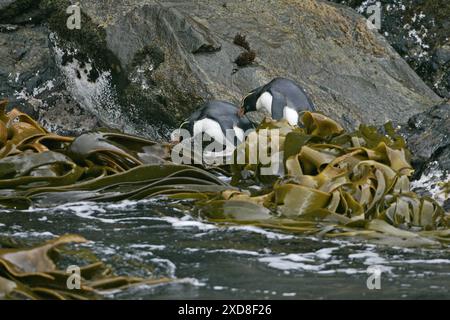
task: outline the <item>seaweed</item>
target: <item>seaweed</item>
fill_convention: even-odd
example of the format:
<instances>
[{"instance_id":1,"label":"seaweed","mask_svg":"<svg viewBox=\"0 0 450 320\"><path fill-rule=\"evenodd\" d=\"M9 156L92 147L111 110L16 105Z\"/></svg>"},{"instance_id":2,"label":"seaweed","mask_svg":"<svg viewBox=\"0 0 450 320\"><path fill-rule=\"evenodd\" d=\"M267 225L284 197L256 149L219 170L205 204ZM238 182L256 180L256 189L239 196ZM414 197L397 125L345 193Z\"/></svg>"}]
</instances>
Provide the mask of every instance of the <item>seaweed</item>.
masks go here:
<instances>
[{"instance_id":1,"label":"seaweed","mask_svg":"<svg viewBox=\"0 0 450 320\"><path fill-rule=\"evenodd\" d=\"M245 49L245 51L239 54L239 55L235 60L234 62L236 63L238 67L244 67L249 65L253 63L256 58L256 53L255 51L251 49L250 45L246 38L246 36L239 33L237 33L234 38L233 43Z\"/></svg>"},{"instance_id":2,"label":"seaweed","mask_svg":"<svg viewBox=\"0 0 450 320\"><path fill-rule=\"evenodd\" d=\"M75 300L100 299L106 294L118 290L123 290L132 286L141 285L156 285L173 281L173 279L165 278L155 278L145 279L134 277L115 276L111 269L98 260L92 261L88 264L78 267L79 275L70 271L70 266L65 271L56 266L56 251L62 246L68 244L84 243L88 241L79 235L64 235L41 245L31 248L0 249L0 299L30 299L35 300L40 299ZM79 280L79 287L74 281Z\"/></svg>"},{"instance_id":3,"label":"seaweed","mask_svg":"<svg viewBox=\"0 0 450 320\"><path fill-rule=\"evenodd\" d=\"M250 45L246 38L246 36L239 33L237 33L234 38L233 43L247 50L247 51L251 51Z\"/></svg>"},{"instance_id":4,"label":"seaweed","mask_svg":"<svg viewBox=\"0 0 450 320\"><path fill-rule=\"evenodd\" d=\"M243 52L238 56L234 62L240 67L243 67L249 65L253 63L256 57L256 53L253 51L246 51L244 52Z\"/></svg>"},{"instance_id":5,"label":"seaweed","mask_svg":"<svg viewBox=\"0 0 450 320\"><path fill-rule=\"evenodd\" d=\"M421 197L410 191L409 178L414 170L409 163L405 143L401 137L389 131L387 135L378 134L376 128L362 125L359 130L349 133L333 120L321 114L306 112L302 117L303 128L291 127L286 121L275 121L268 119L261 124L257 131L279 129L280 133L280 146L285 158L276 161L283 161L284 173L270 178L261 174L262 168L273 164L249 163L232 166L233 184L237 186L249 179L248 174L252 174L253 183L258 184L268 191L253 196L247 193L234 193L230 198L229 194L202 201L199 205L199 213L205 217L217 222L247 223L297 232L304 232L333 237L338 236L358 236L371 237L394 236L403 237L406 230L421 231L407 233L412 243L431 244L429 237L445 242L449 241L449 216L435 200L427 197ZM232 209L234 205L242 207L238 217ZM252 144L247 140L245 147L248 151ZM252 204L245 206L238 204L244 201ZM241 221L244 216L249 216L249 221ZM270 150L266 149L262 153L270 155Z\"/></svg>"},{"instance_id":6,"label":"seaweed","mask_svg":"<svg viewBox=\"0 0 450 320\"><path fill-rule=\"evenodd\" d=\"M143 138L116 132L102 131L86 133L76 137L65 137L49 133L30 117L16 109L5 112L6 102L0 102L0 206L19 209L34 207L47 207L62 204L70 199L80 201L113 201L163 198L169 201L184 199L195 208L195 214L220 224L248 224L327 237L348 236L383 241L394 238L403 245L433 245L450 242L449 216L434 199L419 196L410 190L409 180L414 171L410 163L404 140L387 124L383 135L374 127L362 125L355 132L347 132L335 121L319 113L305 112L302 117L302 127L292 127L285 121L264 120L254 133L258 136L278 129L279 137L273 147L270 135L266 137L270 143L261 150L271 162L251 162L247 157L242 164L218 166L200 166L176 164L170 160L174 145L154 142ZM247 156L254 146L249 136L235 152L234 158L243 147ZM260 191L251 193L244 188L249 183L261 186ZM275 163L281 169L268 175L263 170ZM220 179L216 172L232 176L231 184ZM448 198L448 180L442 183L445 198ZM278 149L277 157L272 156L272 147ZM9 286L7 281L2 286Z\"/></svg>"}]
</instances>

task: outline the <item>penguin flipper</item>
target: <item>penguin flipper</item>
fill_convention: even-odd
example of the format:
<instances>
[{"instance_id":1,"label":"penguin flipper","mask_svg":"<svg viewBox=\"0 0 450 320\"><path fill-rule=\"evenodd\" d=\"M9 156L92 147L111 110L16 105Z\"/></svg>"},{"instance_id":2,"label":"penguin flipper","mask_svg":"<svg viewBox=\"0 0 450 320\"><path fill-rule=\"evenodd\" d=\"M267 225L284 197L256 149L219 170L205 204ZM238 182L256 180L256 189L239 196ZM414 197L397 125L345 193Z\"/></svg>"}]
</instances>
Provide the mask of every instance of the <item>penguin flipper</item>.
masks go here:
<instances>
[{"instance_id":1,"label":"penguin flipper","mask_svg":"<svg viewBox=\"0 0 450 320\"><path fill-rule=\"evenodd\" d=\"M284 114L283 113L284 109L287 105L287 102L285 96L281 93L275 90L270 92L272 96L272 118L275 120L279 120L283 119Z\"/></svg>"}]
</instances>

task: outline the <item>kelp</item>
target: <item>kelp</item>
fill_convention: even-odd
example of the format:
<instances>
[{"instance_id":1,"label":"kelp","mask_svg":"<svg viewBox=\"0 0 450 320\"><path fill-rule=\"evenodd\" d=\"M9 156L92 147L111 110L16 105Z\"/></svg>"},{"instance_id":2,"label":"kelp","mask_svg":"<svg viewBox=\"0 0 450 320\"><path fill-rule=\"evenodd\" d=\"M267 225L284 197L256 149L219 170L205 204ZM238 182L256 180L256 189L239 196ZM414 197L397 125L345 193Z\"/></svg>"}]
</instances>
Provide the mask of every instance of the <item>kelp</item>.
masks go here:
<instances>
[{"instance_id":1,"label":"kelp","mask_svg":"<svg viewBox=\"0 0 450 320\"><path fill-rule=\"evenodd\" d=\"M426 230L406 230L392 225L382 218L366 219L353 219L341 214L334 213L327 209L313 208L306 210L299 216L292 215L288 216L284 215L282 210L277 210L278 206L274 205L274 193L257 196L252 196L248 193L234 192L230 193L225 192L221 195L197 200L197 213L200 217L205 218L212 222L225 226L232 225L247 225L279 230L285 232L304 235L313 235L320 238L350 237L354 239L365 240L377 243L408 247L427 246L439 246L450 241L450 229Z\"/></svg>"},{"instance_id":2,"label":"kelp","mask_svg":"<svg viewBox=\"0 0 450 320\"><path fill-rule=\"evenodd\" d=\"M198 167L174 164L170 160L171 145L151 141L143 138L116 132L101 131L85 133L75 138L59 136L48 132L31 118L16 109L6 113L6 102L1 102L0 107L0 140L2 147L0 151L0 205L11 208L22 209L34 206L47 206L69 201L115 201L125 199L140 199L163 195L190 192L205 193L222 191L231 188L214 175Z\"/></svg>"},{"instance_id":3,"label":"kelp","mask_svg":"<svg viewBox=\"0 0 450 320\"><path fill-rule=\"evenodd\" d=\"M396 241L406 245L402 239L408 238L409 244L418 245L437 244L434 240L442 242L449 242L449 216L433 198L421 197L411 191L409 177L414 173L409 161L410 156L403 139L395 133L391 124L386 124L382 134L376 128L363 125L357 131L348 133L337 123L321 114L306 112L302 119L302 127L293 127L284 121L265 120L256 131L279 129L279 150L283 156L274 158L285 166L283 172L269 177L261 175L261 169L272 164L250 163L246 157L247 163L232 166L230 171L233 176L233 184L237 186L251 179L253 184L259 184L264 191L252 196L248 193L234 193L232 197L224 193L199 202L199 214L215 222L228 223L251 224L294 232L309 233L327 237L346 236L361 236L372 239ZM247 140L245 147L248 153L256 142ZM269 142L265 153L270 159L271 151Z\"/></svg>"},{"instance_id":4,"label":"kelp","mask_svg":"<svg viewBox=\"0 0 450 320\"><path fill-rule=\"evenodd\" d=\"M431 237L442 243L449 241L449 216L435 200L417 195L410 190L409 179L413 172L405 142L395 131L389 122L381 132L374 127L362 125L355 132L347 132L335 121L319 113L304 112L300 126L291 126L285 121L264 120L253 134L259 137L264 133L267 144L257 146L270 162L249 160L258 142L248 137L233 155L237 161L239 148L245 150L244 163L220 167L176 164L170 161L172 145L154 142L146 139L116 132L101 131L82 134L78 137L62 137L48 132L28 116L14 109L6 114L5 103L1 103L0 130L0 205L8 208L48 207L72 201L113 201L155 198L190 200L196 211L202 217L221 224L248 224L294 232L314 234L320 237L355 236L372 239L407 238L412 243L429 244ZM216 172L229 174L232 178L231 184L224 182ZM267 176L267 168L274 164L279 169ZM10 283L3 281L1 286L10 287ZM259 191L246 186L259 186ZM271 135L275 130L279 134L275 137Z\"/></svg>"},{"instance_id":5,"label":"kelp","mask_svg":"<svg viewBox=\"0 0 450 320\"><path fill-rule=\"evenodd\" d=\"M154 285L171 282L173 279L166 278L144 279L136 277L126 277L114 275L111 269L98 260L79 267L79 274L72 272L71 265L65 270L58 268L57 263L61 258L57 251L64 244L85 243L86 239L76 235L65 235L38 246L31 248L0 249L0 299L56 299L60 300L75 299L80 300L101 298L114 290L123 290L132 286L143 285ZM76 281L80 281L77 287Z\"/></svg>"},{"instance_id":6,"label":"kelp","mask_svg":"<svg viewBox=\"0 0 450 320\"><path fill-rule=\"evenodd\" d=\"M389 129L390 125L385 126L390 135L382 135L373 128L362 125L357 132L346 133L340 125L321 114L306 112L302 117L303 128L289 126L287 122L276 122L268 120L256 131L269 128L280 129L281 150L284 154L285 175L278 177L272 188L277 213L287 217L298 217L318 210L327 211L331 214L339 214L353 220L366 219L382 219L395 226L435 229L447 226L444 211L433 199L419 197L410 191L409 178L414 170L409 163L404 141ZM260 164L246 164L233 167L234 181L239 183L241 171L253 172L256 183L260 180ZM264 150L269 155L272 150Z\"/></svg>"},{"instance_id":7,"label":"kelp","mask_svg":"<svg viewBox=\"0 0 450 320\"><path fill-rule=\"evenodd\" d=\"M449 198L450 190L450 180L448 181L439 183L439 184L442 189L442 191L445 197L448 198Z\"/></svg>"}]
</instances>

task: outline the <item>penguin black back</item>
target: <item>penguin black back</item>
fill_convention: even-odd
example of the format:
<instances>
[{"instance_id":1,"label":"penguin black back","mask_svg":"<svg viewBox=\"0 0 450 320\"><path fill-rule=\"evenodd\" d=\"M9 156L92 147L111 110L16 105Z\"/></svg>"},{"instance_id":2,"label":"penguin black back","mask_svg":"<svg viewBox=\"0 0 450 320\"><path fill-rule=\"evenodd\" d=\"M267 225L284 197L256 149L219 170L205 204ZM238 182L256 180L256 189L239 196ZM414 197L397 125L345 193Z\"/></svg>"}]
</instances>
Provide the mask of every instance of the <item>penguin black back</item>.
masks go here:
<instances>
[{"instance_id":1,"label":"penguin black back","mask_svg":"<svg viewBox=\"0 0 450 320\"><path fill-rule=\"evenodd\" d=\"M245 112L256 111L258 110L258 102L262 97L266 93L270 94L270 104L271 102L270 110L274 119L281 119L283 116L283 108L288 107L298 112L303 111L315 111L314 105L304 90L295 82L289 79L278 77L266 84L253 90L243 99L241 107L244 107Z\"/></svg>"},{"instance_id":2,"label":"penguin black back","mask_svg":"<svg viewBox=\"0 0 450 320\"><path fill-rule=\"evenodd\" d=\"M246 116L241 114L238 107L228 102L215 100L216 101L210 101L204 104L190 116L182 126L190 132L191 136L196 136L202 133L205 133L216 141L223 143L233 137L234 144L241 142L245 139L245 131L255 128ZM228 130L233 131L232 136L227 136Z\"/></svg>"},{"instance_id":3,"label":"penguin black back","mask_svg":"<svg viewBox=\"0 0 450 320\"><path fill-rule=\"evenodd\" d=\"M189 117L188 122L188 129L192 134L195 123L202 120L207 119L213 120L219 124L224 134L225 134L227 130L233 129L234 126L238 126L241 120L238 113L239 110L238 107L228 102L215 100L207 102L203 105Z\"/></svg>"}]
</instances>

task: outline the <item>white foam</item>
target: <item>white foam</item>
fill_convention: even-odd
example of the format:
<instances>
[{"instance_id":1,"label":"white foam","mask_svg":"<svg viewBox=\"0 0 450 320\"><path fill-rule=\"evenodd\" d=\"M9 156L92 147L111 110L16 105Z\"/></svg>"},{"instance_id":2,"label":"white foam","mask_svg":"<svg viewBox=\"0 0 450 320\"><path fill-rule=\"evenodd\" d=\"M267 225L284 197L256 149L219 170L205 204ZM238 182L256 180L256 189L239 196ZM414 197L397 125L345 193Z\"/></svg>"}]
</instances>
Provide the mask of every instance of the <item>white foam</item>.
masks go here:
<instances>
[{"instance_id":1,"label":"white foam","mask_svg":"<svg viewBox=\"0 0 450 320\"><path fill-rule=\"evenodd\" d=\"M246 250L230 249L218 249L214 250L210 250L206 252L211 253L229 253L233 254L242 255L259 256L260 255L258 252Z\"/></svg>"},{"instance_id":2,"label":"white foam","mask_svg":"<svg viewBox=\"0 0 450 320\"><path fill-rule=\"evenodd\" d=\"M194 220L187 220L193 218L189 216L185 216L184 220L179 218L173 217L164 217L160 218L161 221L165 221L169 223L175 228L185 229L186 228L196 228L202 230L208 230L217 229L217 227L211 224L209 224Z\"/></svg>"},{"instance_id":3,"label":"white foam","mask_svg":"<svg viewBox=\"0 0 450 320\"><path fill-rule=\"evenodd\" d=\"M213 290L220 291L224 290L226 287L220 286L213 286Z\"/></svg>"},{"instance_id":4,"label":"white foam","mask_svg":"<svg viewBox=\"0 0 450 320\"><path fill-rule=\"evenodd\" d=\"M107 209L114 210L128 209L130 207L137 206L135 205L139 202L137 201L123 200L123 201L115 203L110 203L106 204L105 208ZM145 201L147 200L141 200L143 201L139 201L140 204Z\"/></svg>"},{"instance_id":5,"label":"white foam","mask_svg":"<svg viewBox=\"0 0 450 320\"><path fill-rule=\"evenodd\" d=\"M160 245L142 244L133 244L128 247L133 248L142 249L157 250L163 250L167 248L165 245Z\"/></svg>"},{"instance_id":6,"label":"white foam","mask_svg":"<svg viewBox=\"0 0 450 320\"><path fill-rule=\"evenodd\" d=\"M309 256L309 254L289 254L287 255L271 256L258 259L261 262L267 263L269 267L285 271L286 270L295 270L316 271L320 271L326 266L322 264L310 264L316 261Z\"/></svg>"},{"instance_id":7,"label":"white foam","mask_svg":"<svg viewBox=\"0 0 450 320\"><path fill-rule=\"evenodd\" d=\"M117 251L114 249L109 247L107 248L101 248L101 250L99 250L97 247L97 251L102 251L101 252L102 254L107 255L113 255L117 254Z\"/></svg>"},{"instance_id":8,"label":"white foam","mask_svg":"<svg viewBox=\"0 0 450 320\"><path fill-rule=\"evenodd\" d=\"M417 259L411 259L409 260L399 260L391 261L391 263L411 264L450 264L450 260L448 259L431 259L427 260Z\"/></svg>"},{"instance_id":9,"label":"white foam","mask_svg":"<svg viewBox=\"0 0 450 320\"><path fill-rule=\"evenodd\" d=\"M294 270L316 272L322 274L332 274L338 272L349 274L358 273L365 273L367 269L363 268L359 270L350 268L332 269L328 269L332 266L341 265L344 261L333 256L333 252L339 249L339 247L332 247L328 248L323 248L313 252L284 254L272 256L266 256L258 259L259 262L267 263L269 267L284 271ZM371 255L367 256L361 254L360 258L367 257L374 258ZM381 266L383 270L390 271L390 268ZM372 260L371 262L379 262L380 259L376 260ZM355 255L354 258L358 258L360 256ZM367 264L370 260L366 260Z\"/></svg>"},{"instance_id":10,"label":"white foam","mask_svg":"<svg viewBox=\"0 0 450 320\"><path fill-rule=\"evenodd\" d=\"M164 267L165 270L167 270L167 275L170 277L175 277L176 267L176 265L171 261L167 259L157 258L153 258L155 259L151 259L151 261L163 267Z\"/></svg>"},{"instance_id":11,"label":"white foam","mask_svg":"<svg viewBox=\"0 0 450 320\"><path fill-rule=\"evenodd\" d=\"M101 218L92 214L99 213L106 213L106 210L97 204L93 202L76 202L62 205L55 207L55 210L60 210L73 212L77 216L84 219L88 219L100 221L104 223L112 224L117 222L117 220L113 219Z\"/></svg>"},{"instance_id":12,"label":"white foam","mask_svg":"<svg viewBox=\"0 0 450 320\"><path fill-rule=\"evenodd\" d=\"M446 199L445 197L445 193L443 189L439 184L441 182L450 182L450 175L438 169L438 164L435 160L434 162L430 163L430 171L427 175L423 174L419 179L411 182L411 190L418 188L424 188L429 191L432 197L433 198L442 205Z\"/></svg>"},{"instance_id":13,"label":"white foam","mask_svg":"<svg viewBox=\"0 0 450 320\"><path fill-rule=\"evenodd\" d=\"M17 232L13 233L10 235L11 237L28 238L33 238L37 237L42 238L53 238L57 237L56 235L52 233L47 231L43 232L30 231L28 232Z\"/></svg>"},{"instance_id":14,"label":"white foam","mask_svg":"<svg viewBox=\"0 0 450 320\"><path fill-rule=\"evenodd\" d=\"M314 253L314 255L321 259L330 259L332 256L332 252L340 248L336 247L332 247L330 248L324 248L319 250Z\"/></svg>"},{"instance_id":15,"label":"white foam","mask_svg":"<svg viewBox=\"0 0 450 320\"><path fill-rule=\"evenodd\" d=\"M203 287L207 284L195 278L181 278L183 279L178 279L174 282L176 283L185 284L189 284L198 287Z\"/></svg>"},{"instance_id":16,"label":"white foam","mask_svg":"<svg viewBox=\"0 0 450 320\"><path fill-rule=\"evenodd\" d=\"M371 265L386 264L387 262L384 258L380 257L377 253L373 252L369 252L365 251L367 252L363 252L352 254L351 253L348 257L351 259L365 259L364 264L367 265Z\"/></svg>"},{"instance_id":17,"label":"white foam","mask_svg":"<svg viewBox=\"0 0 450 320\"><path fill-rule=\"evenodd\" d=\"M231 226L227 228L231 230L241 231L245 231L259 234L263 235L269 239L282 240L290 239L294 239L295 237L296 236L284 234L272 232L258 227L252 226Z\"/></svg>"},{"instance_id":18,"label":"white foam","mask_svg":"<svg viewBox=\"0 0 450 320\"><path fill-rule=\"evenodd\" d=\"M282 296L287 297L295 297L296 295L296 293L295 292L291 293L285 292L287 293L283 293Z\"/></svg>"}]
</instances>

